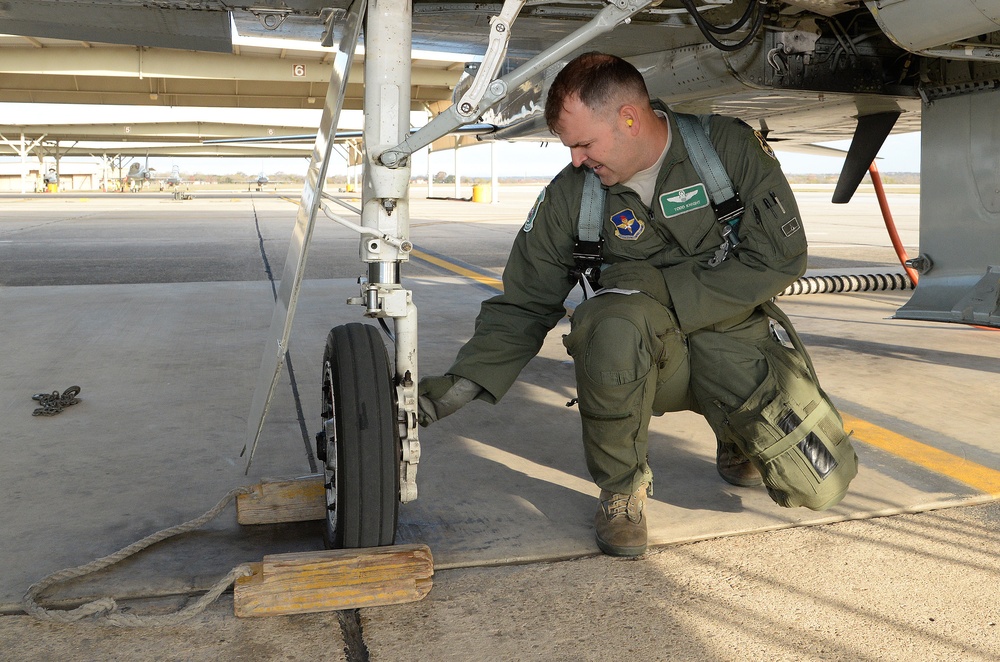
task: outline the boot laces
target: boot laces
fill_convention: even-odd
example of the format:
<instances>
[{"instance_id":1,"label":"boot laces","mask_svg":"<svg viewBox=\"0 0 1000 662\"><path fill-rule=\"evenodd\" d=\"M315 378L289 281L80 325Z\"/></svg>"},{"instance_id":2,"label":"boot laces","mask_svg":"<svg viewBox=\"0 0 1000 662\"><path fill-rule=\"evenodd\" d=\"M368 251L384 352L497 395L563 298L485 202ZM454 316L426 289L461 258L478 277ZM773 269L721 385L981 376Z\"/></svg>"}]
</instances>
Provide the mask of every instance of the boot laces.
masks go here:
<instances>
[{"instance_id":1,"label":"boot laces","mask_svg":"<svg viewBox=\"0 0 1000 662\"><path fill-rule=\"evenodd\" d=\"M608 519L611 520L621 516L626 516L631 522L640 522L643 502L638 493L628 494L615 493L603 502Z\"/></svg>"}]
</instances>

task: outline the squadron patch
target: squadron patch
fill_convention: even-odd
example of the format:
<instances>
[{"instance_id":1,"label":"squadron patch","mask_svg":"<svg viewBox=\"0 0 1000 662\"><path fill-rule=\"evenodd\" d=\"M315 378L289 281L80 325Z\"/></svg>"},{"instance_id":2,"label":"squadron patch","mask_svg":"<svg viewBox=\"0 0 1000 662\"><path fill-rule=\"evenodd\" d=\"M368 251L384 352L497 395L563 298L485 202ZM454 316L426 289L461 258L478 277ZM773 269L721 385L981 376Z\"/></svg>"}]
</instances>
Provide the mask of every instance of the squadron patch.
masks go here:
<instances>
[{"instance_id":1,"label":"squadron patch","mask_svg":"<svg viewBox=\"0 0 1000 662\"><path fill-rule=\"evenodd\" d=\"M615 235L619 238L625 240L636 240L643 232L645 225L643 221L637 218L632 209L625 209L612 215L611 220L615 228Z\"/></svg>"},{"instance_id":2,"label":"squadron patch","mask_svg":"<svg viewBox=\"0 0 1000 662\"><path fill-rule=\"evenodd\" d=\"M704 183L697 184L672 191L660 195L659 200L663 214L667 219L708 206L709 200Z\"/></svg>"},{"instance_id":3,"label":"squadron patch","mask_svg":"<svg viewBox=\"0 0 1000 662\"><path fill-rule=\"evenodd\" d=\"M775 160L778 160L773 150L766 140L760 130L755 130L754 134L758 140L763 151L770 157Z\"/></svg>"},{"instance_id":4,"label":"squadron patch","mask_svg":"<svg viewBox=\"0 0 1000 662\"><path fill-rule=\"evenodd\" d=\"M523 231L527 233L532 230L534 221L541 205L545 198L547 188L543 188L529 212L523 227Z\"/></svg>"}]
</instances>

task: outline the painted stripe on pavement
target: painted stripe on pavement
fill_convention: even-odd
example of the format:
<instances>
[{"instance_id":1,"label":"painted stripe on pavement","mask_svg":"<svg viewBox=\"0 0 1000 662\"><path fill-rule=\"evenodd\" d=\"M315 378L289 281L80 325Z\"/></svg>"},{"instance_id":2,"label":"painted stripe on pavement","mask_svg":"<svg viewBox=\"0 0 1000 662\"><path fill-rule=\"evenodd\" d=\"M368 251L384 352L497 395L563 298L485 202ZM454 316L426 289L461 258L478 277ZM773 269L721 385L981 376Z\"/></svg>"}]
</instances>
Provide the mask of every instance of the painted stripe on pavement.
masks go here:
<instances>
[{"instance_id":1,"label":"painted stripe on pavement","mask_svg":"<svg viewBox=\"0 0 1000 662\"><path fill-rule=\"evenodd\" d=\"M995 470L914 440L876 425L841 412L845 428L854 431L854 436L857 440L876 447L937 473L944 475L989 494L1000 496L1000 471Z\"/></svg>"},{"instance_id":2,"label":"painted stripe on pavement","mask_svg":"<svg viewBox=\"0 0 1000 662\"><path fill-rule=\"evenodd\" d=\"M471 270L457 265L444 259L437 257L416 249L410 251L410 255L440 267L458 275L471 279L479 283L495 289L501 292L503 291L502 281L494 277L490 277L482 275Z\"/></svg>"}]
</instances>

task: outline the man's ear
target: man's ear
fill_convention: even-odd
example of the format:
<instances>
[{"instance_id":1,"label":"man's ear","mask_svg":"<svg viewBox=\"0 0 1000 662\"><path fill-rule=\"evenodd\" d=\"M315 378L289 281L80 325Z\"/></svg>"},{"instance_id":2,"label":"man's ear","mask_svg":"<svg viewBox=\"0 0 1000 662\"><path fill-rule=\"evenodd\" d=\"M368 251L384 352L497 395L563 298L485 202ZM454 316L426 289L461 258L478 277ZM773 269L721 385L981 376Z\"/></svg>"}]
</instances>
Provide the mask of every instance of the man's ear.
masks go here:
<instances>
[{"instance_id":1,"label":"man's ear","mask_svg":"<svg viewBox=\"0 0 1000 662\"><path fill-rule=\"evenodd\" d=\"M636 135L639 129L639 114L637 108L629 104L622 106L619 112L619 120L622 124L622 129L632 135Z\"/></svg>"}]
</instances>

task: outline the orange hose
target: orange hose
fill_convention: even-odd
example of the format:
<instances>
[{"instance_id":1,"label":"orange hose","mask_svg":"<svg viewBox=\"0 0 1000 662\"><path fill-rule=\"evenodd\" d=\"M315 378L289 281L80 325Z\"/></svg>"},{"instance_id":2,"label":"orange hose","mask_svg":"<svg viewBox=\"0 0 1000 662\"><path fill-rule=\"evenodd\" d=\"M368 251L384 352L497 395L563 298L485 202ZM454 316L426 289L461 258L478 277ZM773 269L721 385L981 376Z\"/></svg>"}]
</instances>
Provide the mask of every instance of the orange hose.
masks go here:
<instances>
[{"instance_id":1,"label":"orange hose","mask_svg":"<svg viewBox=\"0 0 1000 662\"><path fill-rule=\"evenodd\" d=\"M917 285L919 276L915 270L905 264L908 258L897 231L889 207L880 175L874 160L869 167L869 171L887 231L898 258L904 269L914 286Z\"/></svg>"}]
</instances>

